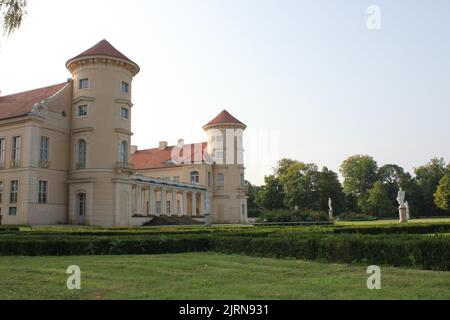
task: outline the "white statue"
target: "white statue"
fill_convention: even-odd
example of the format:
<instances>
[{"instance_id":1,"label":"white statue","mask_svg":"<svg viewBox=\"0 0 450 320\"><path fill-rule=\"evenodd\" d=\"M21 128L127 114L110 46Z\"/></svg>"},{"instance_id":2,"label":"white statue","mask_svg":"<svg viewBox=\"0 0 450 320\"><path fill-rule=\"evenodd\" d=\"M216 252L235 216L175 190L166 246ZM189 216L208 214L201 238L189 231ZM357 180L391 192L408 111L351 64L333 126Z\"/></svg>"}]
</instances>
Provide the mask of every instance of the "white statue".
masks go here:
<instances>
[{"instance_id":1,"label":"white statue","mask_svg":"<svg viewBox=\"0 0 450 320\"><path fill-rule=\"evenodd\" d=\"M330 197L328 202L329 210L329 219L332 220L334 219L333 209L332 204L332 200Z\"/></svg>"},{"instance_id":2,"label":"white statue","mask_svg":"<svg viewBox=\"0 0 450 320\"><path fill-rule=\"evenodd\" d=\"M399 204L399 219L400 223L404 223L408 222L407 215L407 208L405 204L405 198L406 194L400 186L400 191L399 189L397 200Z\"/></svg>"},{"instance_id":3,"label":"white statue","mask_svg":"<svg viewBox=\"0 0 450 320\"><path fill-rule=\"evenodd\" d=\"M397 200L399 204L399 208L405 208L405 197L406 195L405 190L404 192L400 186L400 191L399 189Z\"/></svg>"}]
</instances>

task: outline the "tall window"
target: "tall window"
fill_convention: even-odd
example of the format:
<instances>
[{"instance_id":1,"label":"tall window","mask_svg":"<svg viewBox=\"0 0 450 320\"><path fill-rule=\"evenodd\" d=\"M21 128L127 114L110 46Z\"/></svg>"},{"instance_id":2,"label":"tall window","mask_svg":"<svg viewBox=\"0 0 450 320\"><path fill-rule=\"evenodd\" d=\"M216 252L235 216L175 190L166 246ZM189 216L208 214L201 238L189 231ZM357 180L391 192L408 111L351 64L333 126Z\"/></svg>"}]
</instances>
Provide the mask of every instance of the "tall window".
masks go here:
<instances>
[{"instance_id":1,"label":"tall window","mask_svg":"<svg viewBox=\"0 0 450 320\"><path fill-rule=\"evenodd\" d=\"M84 169L86 168L87 150L86 141L82 139L82 140L79 141L78 146L78 156L77 169Z\"/></svg>"},{"instance_id":2,"label":"tall window","mask_svg":"<svg viewBox=\"0 0 450 320\"><path fill-rule=\"evenodd\" d=\"M224 187L224 175L223 173L219 173L217 176L217 180L216 185L218 187Z\"/></svg>"},{"instance_id":3,"label":"tall window","mask_svg":"<svg viewBox=\"0 0 450 320\"><path fill-rule=\"evenodd\" d=\"M18 182L16 179L15 181L11 181L10 198L10 204L16 204L18 200Z\"/></svg>"},{"instance_id":4,"label":"tall window","mask_svg":"<svg viewBox=\"0 0 450 320\"><path fill-rule=\"evenodd\" d=\"M123 141L120 145L120 157L119 161L123 163L127 163L128 161L128 145L126 141Z\"/></svg>"},{"instance_id":5,"label":"tall window","mask_svg":"<svg viewBox=\"0 0 450 320\"><path fill-rule=\"evenodd\" d=\"M40 144L40 157L41 167L46 167L48 166L49 156L49 138L47 137L41 137Z\"/></svg>"},{"instance_id":6,"label":"tall window","mask_svg":"<svg viewBox=\"0 0 450 320\"><path fill-rule=\"evenodd\" d=\"M88 89L89 87L89 79L87 78L83 78L85 79L80 79L79 82L79 89Z\"/></svg>"},{"instance_id":7,"label":"tall window","mask_svg":"<svg viewBox=\"0 0 450 320\"><path fill-rule=\"evenodd\" d=\"M47 202L48 183L47 181L39 181L39 204L46 204Z\"/></svg>"},{"instance_id":8,"label":"tall window","mask_svg":"<svg viewBox=\"0 0 450 320\"><path fill-rule=\"evenodd\" d=\"M128 83L124 81L122 81L121 84L121 92L124 93L129 93L129 83Z\"/></svg>"},{"instance_id":9,"label":"tall window","mask_svg":"<svg viewBox=\"0 0 450 320\"><path fill-rule=\"evenodd\" d=\"M0 205L3 201L3 192L4 186L3 181L0 181Z\"/></svg>"},{"instance_id":10,"label":"tall window","mask_svg":"<svg viewBox=\"0 0 450 320\"><path fill-rule=\"evenodd\" d=\"M3 137L1 140L0 138L0 168L4 168L5 166L5 161L6 145L6 141Z\"/></svg>"},{"instance_id":11,"label":"tall window","mask_svg":"<svg viewBox=\"0 0 450 320\"><path fill-rule=\"evenodd\" d=\"M191 183L194 184L198 184L200 181L199 173L198 171L195 171L191 172Z\"/></svg>"},{"instance_id":12,"label":"tall window","mask_svg":"<svg viewBox=\"0 0 450 320\"><path fill-rule=\"evenodd\" d=\"M208 187L211 187L211 172L208 172Z\"/></svg>"},{"instance_id":13,"label":"tall window","mask_svg":"<svg viewBox=\"0 0 450 320\"><path fill-rule=\"evenodd\" d=\"M215 152L215 158L216 162L222 163L224 159L224 154L223 149L216 149Z\"/></svg>"},{"instance_id":14,"label":"tall window","mask_svg":"<svg viewBox=\"0 0 450 320\"><path fill-rule=\"evenodd\" d=\"M19 136L15 136L17 137L13 137L13 141L12 166L14 167L18 167L20 163L20 157L21 141L21 137Z\"/></svg>"},{"instance_id":15,"label":"tall window","mask_svg":"<svg viewBox=\"0 0 450 320\"><path fill-rule=\"evenodd\" d=\"M77 212L78 216L82 217L86 216L86 195L85 193L81 193L77 195Z\"/></svg>"}]
</instances>

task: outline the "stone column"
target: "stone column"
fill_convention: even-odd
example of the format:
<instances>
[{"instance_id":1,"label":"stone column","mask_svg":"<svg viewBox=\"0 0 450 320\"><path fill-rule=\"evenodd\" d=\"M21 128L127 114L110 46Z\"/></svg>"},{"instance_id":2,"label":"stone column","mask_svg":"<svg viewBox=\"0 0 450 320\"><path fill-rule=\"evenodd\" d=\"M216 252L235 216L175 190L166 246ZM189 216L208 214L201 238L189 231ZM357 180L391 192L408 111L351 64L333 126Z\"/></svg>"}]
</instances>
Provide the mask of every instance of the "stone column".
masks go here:
<instances>
[{"instance_id":1,"label":"stone column","mask_svg":"<svg viewBox=\"0 0 450 320\"><path fill-rule=\"evenodd\" d=\"M161 191L161 215L168 215L167 208L167 190L166 188L162 188Z\"/></svg>"},{"instance_id":2,"label":"stone column","mask_svg":"<svg viewBox=\"0 0 450 320\"><path fill-rule=\"evenodd\" d=\"M205 192L202 191L200 195L201 198L200 203L200 214L204 216L205 212Z\"/></svg>"},{"instance_id":3,"label":"stone column","mask_svg":"<svg viewBox=\"0 0 450 320\"><path fill-rule=\"evenodd\" d=\"M173 215L177 215L178 213L178 201L177 203L178 197L178 190L174 189L172 191L172 199L171 214Z\"/></svg>"},{"instance_id":4,"label":"stone column","mask_svg":"<svg viewBox=\"0 0 450 320\"><path fill-rule=\"evenodd\" d=\"M142 215L142 186L140 185L136 185L135 190L135 214L138 215Z\"/></svg>"},{"instance_id":5,"label":"stone column","mask_svg":"<svg viewBox=\"0 0 450 320\"><path fill-rule=\"evenodd\" d=\"M187 199L187 191L183 191L182 208L182 215L184 216L188 216Z\"/></svg>"},{"instance_id":6,"label":"stone column","mask_svg":"<svg viewBox=\"0 0 450 320\"><path fill-rule=\"evenodd\" d=\"M193 191L191 194L192 196L191 205L192 203L192 216L196 216L197 214L196 215L197 203L197 193Z\"/></svg>"},{"instance_id":7,"label":"stone column","mask_svg":"<svg viewBox=\"0 0 450 320\"><path fill-rule=\"evenodd\" d=\"M149 189L149 193L148 197L149 201L149 210L148 214L151 215L156 215L156 200L155 189L154 187L150 187Z\"/></svg>"}]
</instances>

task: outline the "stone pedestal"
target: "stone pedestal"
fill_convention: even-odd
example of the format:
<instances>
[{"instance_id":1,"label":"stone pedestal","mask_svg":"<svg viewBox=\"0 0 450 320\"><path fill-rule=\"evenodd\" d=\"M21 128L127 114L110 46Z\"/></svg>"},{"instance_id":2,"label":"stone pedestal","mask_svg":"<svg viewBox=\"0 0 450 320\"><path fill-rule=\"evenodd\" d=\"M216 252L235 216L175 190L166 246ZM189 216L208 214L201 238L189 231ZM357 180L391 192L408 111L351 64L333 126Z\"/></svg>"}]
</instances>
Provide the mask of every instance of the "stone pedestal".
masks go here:
<instances>
[{"instance_id":1,"label":"stone pedestal","mask_svg":"<svg viewBox=\"0 0 450 320\"><path fill-rule=\"evenodd\" d=\"M329 210L329 219L330 221L334 220L334 214L333 210Z\"/></svg>"},{"instance_id":2,"label":"stone pedestal","mask_svg":"<svg viewBox=\"0 0 450 320\"><path fill-rule=\"evenodd\" d=\"M205 220L205 226L210 227L212 226L212 215L210 213L206 213L204 214Z\"/></svg>"},{"instance_id":3,"label":"stone pedestal","mask_svg":"<svg viewBox=\"0 0 450 320\"><path fill-rule=\"evenodd\" d=\"M407 212L406 207L400 207L399 210L399 222L402 223L407 223L408 221L407 216Z\"/></svg>"}]
</instances>

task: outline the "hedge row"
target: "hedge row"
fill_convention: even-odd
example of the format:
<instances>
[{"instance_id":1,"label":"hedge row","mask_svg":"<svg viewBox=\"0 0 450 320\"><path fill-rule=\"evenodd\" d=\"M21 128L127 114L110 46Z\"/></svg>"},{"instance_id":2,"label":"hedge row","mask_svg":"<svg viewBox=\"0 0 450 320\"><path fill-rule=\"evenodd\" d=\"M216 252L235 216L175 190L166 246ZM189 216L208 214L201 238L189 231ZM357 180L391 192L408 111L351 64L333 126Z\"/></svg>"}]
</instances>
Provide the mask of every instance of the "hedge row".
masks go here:
<instances>
[{"instance_id":1,"label":"hedge row","mask_svg":"<svg viewBox=\"0 0 450 320\"><path fill-rule=\"evenodd\" d=\"M49 238L5 237L0 242L0 255L39 256L106 255L153 254L212 251L225 253L240 254L263 257L284 258L291 258L329 262L351 263L356 262L381 265L414 267L433 270L450 270L450 236L418 236L400 235L394 236L384 235L378 236L351 234L343 235L330 235L323 237L317 235L310 237L274 236L264 237L209 236L169 237L99 237Z\"/></svg>"},{"instance_id":2,"label":"hedge row","mask_svg":"<svg viewBox=\"0 0 450 320\"><path fill-rule=\"evenodd\" d=\"M446 233L450 233L450 223L441 223L439 224L415 224L393 225L364 226L346 227L338 228L334 228L333 231L335 233L350 233L373 234L423 234Z\"/></svg>"},{"instance_id":3,"label":"hedge row","mask_svg":"<svg viewBox=\"0 0 450 320\"><path fill-rule=\"evenodd\" d=\"M213 239L214 244L211 246L215 252L242 254L262 257L281 258L293 258L305 260L315 260L326 262L352 263L357 262L379 265L385 265L399 267L415 267L430 270L450 270L450 237L430 237L419 239L391 239L346 236L337 238L319 239L298 239L274 238L229 238Z\"/></svg>"}]
</instances>

